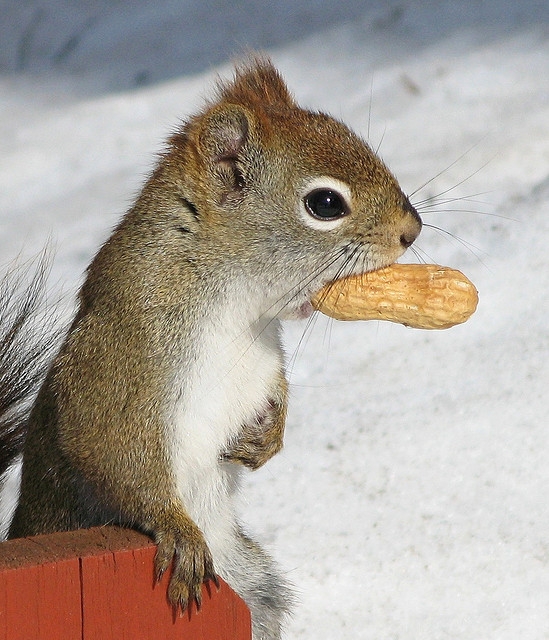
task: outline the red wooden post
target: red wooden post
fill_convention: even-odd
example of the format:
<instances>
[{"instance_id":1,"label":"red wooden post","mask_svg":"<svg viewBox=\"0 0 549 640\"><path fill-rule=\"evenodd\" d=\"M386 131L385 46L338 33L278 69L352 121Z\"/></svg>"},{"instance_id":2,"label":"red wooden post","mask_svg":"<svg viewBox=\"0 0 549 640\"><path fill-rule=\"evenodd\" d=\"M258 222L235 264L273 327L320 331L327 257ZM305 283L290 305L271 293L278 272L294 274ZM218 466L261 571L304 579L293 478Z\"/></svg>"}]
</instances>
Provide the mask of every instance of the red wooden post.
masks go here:
<instances>
[{"instance_id":1,"label":"red wooden post","mask_svg":"<svg viewBox=\"0 0 549 640\"><path fill-rule=\"evenodd\" d=\"M197 612L194 606L182 616L176 616L166 598L168 575L156 586L153 582L153 563L155 547L149 538L132 530L114 527L103 527L9 541L0 543L0 640L171 640L251 640L250 614L244 602L222 581L219 592L214 585L203 586L203 601L201 610Z\"/></svg>"}]
</instances>

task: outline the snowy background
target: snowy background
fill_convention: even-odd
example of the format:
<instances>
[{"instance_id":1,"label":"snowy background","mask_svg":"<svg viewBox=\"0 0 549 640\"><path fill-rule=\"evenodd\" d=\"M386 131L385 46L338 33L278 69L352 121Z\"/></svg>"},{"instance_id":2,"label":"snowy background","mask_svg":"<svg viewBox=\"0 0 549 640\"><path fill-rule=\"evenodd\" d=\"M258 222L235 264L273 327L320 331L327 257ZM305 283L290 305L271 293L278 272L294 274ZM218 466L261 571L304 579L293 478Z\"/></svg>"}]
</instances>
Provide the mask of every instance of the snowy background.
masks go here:
<instances>
[{"instance_id":1,"label":"snowy background","mask_svg":"<svg viewBox=\"0 0 549 640\"><path fill-rule=\"evenodd\" d=\"M548 1L411 1L202 1L3 0L0 6L0 252L2 264L34 255L49 241L56 251L51 280L52 296L70 301L88 261L132 200L169 131L200 104L217 73L230 74L230 59L249 47L266 49L303 105L331 112L370 140L410 194L415 204L441 193L438 206L423 219L443 231L425 228L416 245L421 258L462 269L476 284L481 296L478 312L466 325L442 332L422 332L384 323L339 323L318 317L313 326L288 323L286 336L292 391L285 450L258 473L249 475L242 497L242 518L279 561L297 590L299 602L286 637L321 640L538 640L549 637L549 427L548 423L549 349L549 5Z\"/></svg>"}]
</instances>

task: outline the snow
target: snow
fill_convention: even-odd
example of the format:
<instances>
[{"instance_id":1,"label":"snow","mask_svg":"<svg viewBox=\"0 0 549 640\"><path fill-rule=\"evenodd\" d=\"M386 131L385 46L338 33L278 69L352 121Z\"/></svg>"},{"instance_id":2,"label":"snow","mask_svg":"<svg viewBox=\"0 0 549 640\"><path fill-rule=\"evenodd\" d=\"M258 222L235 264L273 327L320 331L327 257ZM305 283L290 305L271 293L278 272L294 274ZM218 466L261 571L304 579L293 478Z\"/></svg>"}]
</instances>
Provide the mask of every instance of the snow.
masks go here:
<instances>
[{"instance_id":1,"label":"snow","mask_svg":"<svg viewBox=\"0 0 549 640\"><path fill-rule=\"evenodd\" d=\"M285 331L292 390L285 449L263 469L248 476L240 507L247 526L272 552L296 587L299 601L287 631L287 638L504 640L549 638L549 445L547 431L549 271L549 5L544 0L373 2L186 2L145 0L141 3L55 0L2 3L0 26L0 252L2 263L37 253L49 241L56 256L51 278L52 300L61 294L68 305L88 261L131 201L168 132L199 105L217 75L230 74L230 59L247 47L266 48L302 104L330 112L370 139L410 194L416 203L441 193L436 212L423 211L427 225L407 260L424 259L462 269L481 292L479 310L467 324L443 332L425 332L383 323L337 323L316 315L313 323L289 323Z\"/></svg>"}]
</instances>

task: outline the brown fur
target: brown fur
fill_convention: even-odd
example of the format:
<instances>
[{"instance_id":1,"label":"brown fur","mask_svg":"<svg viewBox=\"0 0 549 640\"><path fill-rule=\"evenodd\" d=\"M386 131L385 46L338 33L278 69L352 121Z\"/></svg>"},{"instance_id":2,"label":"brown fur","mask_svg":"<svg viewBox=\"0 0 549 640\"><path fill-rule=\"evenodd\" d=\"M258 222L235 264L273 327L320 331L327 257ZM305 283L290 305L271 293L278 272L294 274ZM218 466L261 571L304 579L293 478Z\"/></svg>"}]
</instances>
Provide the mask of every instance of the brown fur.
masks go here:
<instances>
[{"instance_id":1,"label":"brown fur","mask_svg":"<svg viewBox=\"0 0 549 640\"><path fill-rule=\"evenodd\" d=\"M341 123L324 114L300 109L277 72L267 60L257 59L237 69L234 81L220 85L216 98L168 140L168 147L135 203L90 265L73 325L49 371L30 416L24 452L20 500L9 533L14 537L114 522L148 531L158 544L156 575L173 566L168 596L173 605L184 609L190 599L200 600L200 585L220 572L251 605L255 640L278 638L290 595L285 583L266 554L242 532L237 522L228 522L230 548L213 558L203 532L189 514L192 509L208 508L212 495L200 496L199 476L188 478L196 504L185 503L182 497L180 447L193 451L191 439L204 436L177 430L188 403L200 414L203 390L191 387L208 340L248 341L234 363L219 371L220 403L240 384L232 375L251 376L248 368L270 363L251 406L229 406L244 416L236 434L219 443L207 475L219 479L219 489L230 492L237 463L256 470L282 448L287 402L287 386L279 340L279 318L298 316L316 291L336 276L381 267L394 261L418 233L422 224L392 175L366 144ZM321 231L301 212L306 185L325 176L349 186L350 208L340 224ZM232 512L228 502L219 514L204 516L209 527ZM230 434L233 424L212 426L212 439L223 427Z\"/></svg>"}]
</instances>

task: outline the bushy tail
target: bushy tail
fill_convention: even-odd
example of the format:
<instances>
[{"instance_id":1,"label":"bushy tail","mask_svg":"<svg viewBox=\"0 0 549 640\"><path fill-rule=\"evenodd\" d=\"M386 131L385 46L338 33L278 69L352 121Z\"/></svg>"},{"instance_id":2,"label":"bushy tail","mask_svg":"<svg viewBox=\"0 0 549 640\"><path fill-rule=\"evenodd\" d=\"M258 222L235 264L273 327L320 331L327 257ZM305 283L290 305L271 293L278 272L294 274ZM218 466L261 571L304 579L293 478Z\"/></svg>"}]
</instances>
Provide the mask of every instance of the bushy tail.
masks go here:
<instances>
[{"instance_id":1,"label":"bushy tail","mask_svg":"<svg viewBox=\"0 0 549 640\"><path fill-rule=\"evenodd\" d=\"M45 375L53 351L58 343L60 335L54 315L45 308L45 287L49 269L49 262L45 252L39 259L24 267L10 270L0 282L0 479L22 451L27 429L27 420L32 401Z\"/></svg>"}]
</instances>

